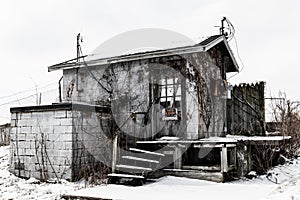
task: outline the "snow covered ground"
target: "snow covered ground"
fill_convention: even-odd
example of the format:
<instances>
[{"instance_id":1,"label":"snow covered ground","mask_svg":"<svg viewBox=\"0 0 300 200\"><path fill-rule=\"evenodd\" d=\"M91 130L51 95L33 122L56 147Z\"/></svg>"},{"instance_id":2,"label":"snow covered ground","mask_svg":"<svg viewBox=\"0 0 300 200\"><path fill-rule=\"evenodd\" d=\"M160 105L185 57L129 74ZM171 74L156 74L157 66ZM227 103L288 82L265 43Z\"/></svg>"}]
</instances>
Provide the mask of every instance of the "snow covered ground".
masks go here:
<instances>
[{"instance_id":1,"label":"snow covered ground","mask_svg":"<svg viewBox=\"0 0 300 200\"><path fill-rule=\"evenodd\" d=\"M99 197L103 198L136 200L147 199L170 199L174 200L179 199L208 199L212 200L216 199L231 200L239 199L248 200L257 200L261 199L268 200L300 200L300 159L290 164L275 167L269 172L274 175L268 179L266 175L251 180L245 179L227 183L215 183L206 181L168 176L159 179L155 182L138 187L133 187L121 185L110 185L86 186L84 182L72 183L65 181L59 184L41 183L34 179L25 180L16 177L8 172L9 158L9 146L4 147L0 147L0 199L60 199L62 194L77 195L81 195L93 197Z\"/></svg>"}]
</instances>

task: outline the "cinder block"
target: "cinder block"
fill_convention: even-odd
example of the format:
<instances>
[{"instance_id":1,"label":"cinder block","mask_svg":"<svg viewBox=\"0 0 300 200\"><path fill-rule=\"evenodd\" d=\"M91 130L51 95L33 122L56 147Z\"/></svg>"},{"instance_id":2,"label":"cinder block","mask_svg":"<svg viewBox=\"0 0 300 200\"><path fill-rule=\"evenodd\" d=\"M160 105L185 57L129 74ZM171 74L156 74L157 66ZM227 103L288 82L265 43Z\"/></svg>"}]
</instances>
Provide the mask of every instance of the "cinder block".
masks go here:
<instances>
[{"instance_id":1,"label":"cinder block","mask_svg":"<svg viewBox=\"0 0 300 200\"><path fill-rule=\"evenodd\" d=\"M18 129L18 127L12 127L11 130L10 134L11 136L16 134Z\"/></svg>"},{"instance_id":2,"label":"cinder block","mask_svg":"<svg viewBox=\"0 0 300 200\"><path fill-rule=\"evenodd\" d=\"M31 119L32 117L32 113L30 112L26 113L21 113L20 118L21 120L26 119Z\"/></svg>"},{"instance_id":3,"label":"cinder block","mask_svg":"<svg viewBox=\"0 0 300 200\"><path fill-rule=\"evenodd\" d=\"M11 127L16 127L17 125L18 124L16 119L11 119L11 123L10 121Z\"/></svg>"},{"instance_id":4,"label":"cinder block","mask_svg":"<svg viewBox=\"0 0 300 200\"><path fill-rule=\"evenodd\" d=\"M18 136L15 138L19 141L25 141L26 139L26 135L28 134L23 133L19 133L15 135Z\"/></svg>"},{"instance_id":5,"label":"cinder block","mask_svg":"<svg viewBox=\"0 0 300 200\"><path fill-rule=\"evenodd\" d=\"M72 150L73 148L73 142L71 141L67 142L64 142L64 149L67 150Z\"/></svg>"},{"instance_id":6,"label":"cinder block","mask_svg":"<svg viewBox=\"0 0 300 200\"><path fill-rule=\"evenodd\" d=\"M55 120L56 118L60 119L63 118L67 118L67 111L65 110L61 111L61 110L57 111L54 111L54 116Z\"/></svg>"},{"instance_id":7,"label":"cinder block","mask_svg":"<svg viewBox=\"0 0 300 200\"><path fill-rule=\"evenodd\" d=\"M59 125L55 125L57 126L53 126L53 130L54 134L60 134L68 132L71 133L73 132L73 126L71 125L64 125L66 126Z\"/></svg>"},{"instance_id":8,"label":"cinder block","mask_svg":"<svg viewBox=\"0 0 300 200\"><path fill-rule=\"evenodd\" d=\"M65 142L72 142L73 141L72 137L72 133L64 133L60 134L60 141Z\"/></svg>"},{"instance_id":9,"label":"cinder block","mask_svg":"<svg viewBox=\"0 0 300 200\"><path fill-rule=\"evenodd\" d=\"M42 116L42 118L47 119L53 119L54 117L54 111L48 111L44 112L41 112Z\"/></svg>"},{"instance_id":10,"label":"cinder block","mask_svg":"<svg viewBox=\"0 0 300 200\"><path fill-rule=\"evenodd\" d=\"M65 166L68 162L69 164L69 160L67 156L54 156L52 162L53 160L52 164L58 167L55 168L60 168L57 166Z\"/></svg>"},{"instance_id":11,"label":"cinder block","mask_svg":"<svg viewBox=\"0 0 300 200\"><path fill-rule=\"evenodd\" d=\"M65 117L69 118L73 118L73 111L66 111L67 116Z\"/></svg>"},{"instance_id":12,"label":"cinder block","mask_svg":"<svg viewBox=\"0 0 300 200\"><path fill-rule=\"evenodd\" d=\"M11 113L11 118L12 120L16 120L17 118L17 113Z\"/></svg>"},{"instance_id":13,"label":"cinder block","mask_svg":"<svg viewBox=\"0 0 300 200\"><path fill-rule=\"evenodd\" d=\"M28 167L28 171L32 171L31 172L32 175L35 170L35 163L29 163Z\"/></svg>"},{"instance_id":14,"label":"cinder block","mask_svg":"<svg viewBox=\"0 0 300 200\"><path fill-rule=\"evenodd\" d=\"M17 154L19 157L25 155L25 148L20 148L24 145L20 145L20 143L16 146L18 146ZM21 144L23 144L22 142Z\"/></svg>"},{"instance_id":15,"label":"cinder block","mask_svg":"<svg viewBox=\"0 0 300 200\"><path fill-rule=\"evenodd\" d=\"M50 149L54 149L54 142L50 141L46 141L48 142L45 142L45 146L47 151Z\"/></svg>"},{"instance_id":16,"label":"cinder block","mask_svg":"<svg viewBox=\"0 0 300 200\"><path fill-rule=\"evenodd\" d=\"M53 125L58 126L56 125L65 126L72 126L73 125L72 120L71 118L60 118L62 119L57 119L53 120Z\"/></svg>"},{"instance_id":17,"label":"cinder block","mask_svg":"<svg viewBox=\"0 0 300 200\"><path fill-rule=\"evenodd\" d=\"M49 138L49 134L42 132L40 134L39 132L40 139L45 141L45 143L48 139Z\"/></svg>"},{"instance_id":18,"label":"cinder block","mask_svg":"<svg viewBox=\"0 0 300 200\"><path fill-rule=\"evenodd\" d=\"M35 149L39 144L38 145L39 141L34 139L29 141L30 143L30 149L33 149L35 152Z\"/></svg>"},{"instance_id":19,"label":"cinder block","mask_svg":"<svg viewBox=\"0 0 300 200\"><path fill-rule=\"evenodd\" d=\"M32 177L33 177L39 180L41 179L41 172L37 171L31 171L31 173Z\"/></svg>"},{"instance_id":20,"label":"cinder block","mask_svg":"<svg viewBox=\"0 0 300 200\"><path fill-rule=\"evenodd\" d=\"M32 114L32 118L36 118L37 119L42 117L42 112L33 112Z\"/></svg>"},{"instance_id":21,"label":"cinder block","mask_svg":"<svg viewBox=\"0 0 300 200\"><path fill-rule=\"evenodd\" d=\"M53 126L46 124L47 125L43 124L34 124L32 127L32 133L36 134L45 133L53 133L51 132L52 128L51 127Z\"/></svg>"},{"instance_id":22,"label":"cinder block","mask_svg":"<svg viewBox=\"0 0 300 200\"><path fill-rule=\"evenodd\" d=\"M17 132L21 133L26 134L31 134L32 132L32 127L31 126L28 126L24 127L20 127L19 131Z\"/></svg>"},{"instance_id":23,"label":"cinder block","mask_svg":"<svg viewBox=\"0 0 300 200\"><path fill-rule=\"evenodd\" d=\"M25 170L28 170L30 163L30 158L32 157L25 155L24 158L24 162Z\"/></svg>"},{"instance_id":24,"label":"cinder block","mask_svg":"<svg viewBox=\"0 0 300 200\"><path fill-rule=\"evenodd\" d=\"M60 150L60 155L64 157L65 157L66 161L68 157L69 160L70 159L72 158L72 150Z\"/></svg>"},{"instance_id":25,"label":"cinder block","mask_svg":"<svg viewBox=\"0 0 300 200\"><path fill-rule=\"evenodd\" d=\"M63 179L70 180L72 179L72 170L69 168L67 169L63 172L63 177L62 175Z\"/></svg>"},{"instance_id":26,"label":"cinder block","mask_svg":"<svg viewBox=\"0 0 300 200\"><path fill-rule=\"evenodd\" d=\"M40 128L40 132L44 133L45 134L52 134L53 132L53 126L44 126Z\"/></svg>"},{"instance_id":27,"label":"cinder block","mask_svg":"<svg viewBox=\"0 0 300 200\"><path fill-rule=\"evenodd\" d=\"M59 136L59 139L55 142L54 147L54 149L59 150L64 150L64 141L61 140Z\"/></svg>"},{"instance_id":28,"label":"cinder block","mask_svg":"<svg viewBox=\"0 0 300 200\"><path fill-rule=\"evenodd\" d=\"M65 141L59 140L59 142L56 142L55 147L55 149L62 150L66 150L65 143Z\"/></svg>"},{"instance_id":29,"label":"cinder block","mask_svg":"<svg viewBox=\"0 0 300 200\"><path fill-rule=\"evenodd\" d=\"M27 149L25 149L26 153L26 158L23 159L25 159L24 162L28 165L28 169L32 170L33 168L30 166L34 166L34 165L37 161L37 157L35 156L35 152L33 151L29 151L30 154L29 155Z\"/></svg>"},{"instance_id":30,"label":"cinder block","mask_svg":"<svg viewBox=\"0 0 300 200\"><path fill-rule=\"evenodd\" d=\"M32 134L26 134L26 141L33 143L31 142L35 141L36 137L35 138L35 134L31 133Z\"/></svg>"},{"instance_id":31,"label":"cinder block","mask_svg":"<svg viewBox=\"0 0 300 200\"><path fill-rule=\"evenodd\" d=\"M17 145L18 145L19 151L22 149L24 149L28 147L29 145L30 147L30 142L24 141L19 141Z\"/></svg>"},{"instance_id":32,"label":"cinder block","mask_svg":"<svg viewBox=\"0 0 300 200\"><path fill-rule=\"evenodd\" d=\"M48 136L48 140L52 142L56 142L59 141L60 135L61 134L49 134Z\"/></svg>"},{"instance_id":33,"label":"cinder block","mask_svg":"<svg viewBox=\"0 0 300 200\"><path fill-rule=\"evenodd\" d=\"M22 119L18 121L18 126L25 127L31 127L33 125L33 121L30 119Z\"/></svg>"},{"instance_id":34,"label":"cinder block","mask_svg":"<svg viewBox=\"0 0 300 200\"><path fill-rule=\"evenodd\" d=\"M29 178L35 177L34 176L34 175L33 171L29 170L28 169L29 174Z\"/></svg>"}]
</instances>

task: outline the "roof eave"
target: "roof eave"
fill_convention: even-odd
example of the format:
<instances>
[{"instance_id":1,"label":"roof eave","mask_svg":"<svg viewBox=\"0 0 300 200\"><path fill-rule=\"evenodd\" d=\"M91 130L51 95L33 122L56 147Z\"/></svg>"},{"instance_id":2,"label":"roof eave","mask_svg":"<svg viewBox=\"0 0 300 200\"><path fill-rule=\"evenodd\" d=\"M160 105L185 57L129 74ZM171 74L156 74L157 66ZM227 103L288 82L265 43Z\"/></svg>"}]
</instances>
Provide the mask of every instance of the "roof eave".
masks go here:
<instances>
[{"instance_id":1,"label":"roof eave","mask_svg":"<svg viewBox=\"0 0 300 200\"><path fill-rule=\"evenodd\" d=\"M198 45L185 47L181 47L172 49L163 50L148 52L134 54L118 56L110 57L106 58L102 58L94 60L75 63L68 63L66 62L58 64L48 67L48 72L59 70L67 69L76 68L88 65L89 66L93 66L111 64L115 63L131 61L145 59L149 59L159 57L169 56L178 54L179 55L191 53L202 52L207 51L223 41L229 53L231 59L233 63L235 69L232 71L228 71L231 72L238 72L239 68L237 63L231 50L226 38L224 36L220 35L220 36L209 43L205 45Z\"/></svg>"},{"instance_id":2,"label":"roof eave","mask_svg":"<svg viewBox=\"0 0 300 200\"><path fill-rule=\"evenodd\" d=\"M224 40L226 40L226 38L225 37L220 35L219 37L209 43L205 45L202 45L205 52L206 51L207 51L215 46Z\"/></svg>"},{"instance_id":3,"label":"roof eave","mask_svg":"<svg viewBox=\"0 0 300 200\"><path fill-rule=\"evenodd\" d=\"M77 63L73 63L69 64L67 63L63 63L55 65L48 67L49 72L57 70L75 68L87 65L89 66L93 66L110 64L122 62L135 61L133 60L149 59L159 57L169 56L178 54L179 55L198 52L203 52L204 50L203 46L191 46L187 47L183 47L171 49L155 51L153 52L148 52L135 54L125 55L99 59L88 61Z\"/></svg>"},{"instance_id":4,"label":"roof eave","mask_svg":"<svg viewBox=\"0 0 300 200\"><path fill-rule=\"evenodd\" d=\"M225 37L226 36L222 36L224 37L224 43L228 51L233 63L234 68L235 66L235 71L229 71L232 72L239 72L239 67L237 62L231 49Z\"/></svg>"}]
</instances>

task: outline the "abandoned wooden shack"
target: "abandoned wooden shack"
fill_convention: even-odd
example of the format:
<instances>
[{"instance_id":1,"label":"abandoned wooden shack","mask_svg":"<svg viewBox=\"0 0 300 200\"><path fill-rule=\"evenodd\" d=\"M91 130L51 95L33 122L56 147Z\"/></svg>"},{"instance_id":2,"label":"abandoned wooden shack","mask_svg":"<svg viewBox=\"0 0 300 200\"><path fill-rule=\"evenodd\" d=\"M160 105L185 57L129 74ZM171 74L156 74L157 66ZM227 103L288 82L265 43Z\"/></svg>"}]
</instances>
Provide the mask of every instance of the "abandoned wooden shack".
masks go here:
<instances>
[{"instance_id":1,"label":"abandoned wooden shack","mask_svg":"<svg viewBox=\"0 0 300 200\"><path fill-rule=\"evenodd\" d=\"M183 176L220 182L245 175L257 167L252 157L253 149L259 145L277 146L284 141L282 137L265 137L264 96L264 83L242 84L231 88L227 82L227 73L237 72L239 67L224 35L214 35L194 46L187 46L170 49L144 52L92 60L82 57L78 60L72 60L49 67L48 71L63 70L63 86L61 92L61 102L51 105L11 108L11 172L22 177L34 177L39 179L62 178L73 180L100 171L104 176L108 175L110 182L115 182L123 178L141 182L148 177L157 177L167 175Z\"/></svg>"}]
</instances>

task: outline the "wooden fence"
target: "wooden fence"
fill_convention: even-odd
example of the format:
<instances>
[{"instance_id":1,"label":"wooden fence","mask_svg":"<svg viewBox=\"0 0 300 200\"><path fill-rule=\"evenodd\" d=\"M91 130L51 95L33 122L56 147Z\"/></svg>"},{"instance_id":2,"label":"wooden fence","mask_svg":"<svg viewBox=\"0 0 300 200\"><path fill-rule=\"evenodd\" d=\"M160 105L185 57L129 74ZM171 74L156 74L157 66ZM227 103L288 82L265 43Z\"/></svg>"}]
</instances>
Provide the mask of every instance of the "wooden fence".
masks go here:
<instances>
[{"instance_id":1,"label":"wooden fence","mask_svg":"<svg viewBox=\"0 0 300 200\"><path fill-rule=\"evenodd\" d=\"M265 135L265 111L264 92L265 82L259 82L255 84L241 84L237 86L234 86L231 92L231 98L227 102L227 121L228 133L234 135Z\"/></svg>"}]
</instances>

